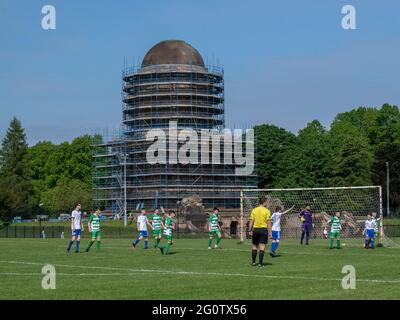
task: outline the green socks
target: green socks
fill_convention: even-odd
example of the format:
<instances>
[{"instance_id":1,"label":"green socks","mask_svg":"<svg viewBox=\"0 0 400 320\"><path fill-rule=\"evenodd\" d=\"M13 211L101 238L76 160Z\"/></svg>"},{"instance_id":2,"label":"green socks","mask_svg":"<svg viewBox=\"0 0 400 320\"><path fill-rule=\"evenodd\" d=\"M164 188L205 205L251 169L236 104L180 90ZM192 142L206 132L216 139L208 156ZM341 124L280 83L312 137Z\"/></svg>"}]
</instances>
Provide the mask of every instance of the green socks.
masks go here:
<instances>
[{"instance_id":1,"label":"green socks","mask_svg":"<svg viewBox=\"0 0 400 320\"><path fill-rule=\"evenodd\" d=\"M168 243L164 246L164 255L168 254L170 248L172 244Z\"/></svg>"},{"instance_id":2,"label":"green socks","mask_svg":"<svg viewBox=\"0 0 400 320\"><path fill-rule=\"evenodd\" d=\"M89 250L94 243L94 241L91 241L88 246L86 250L86 251L90 251Z\"/></svg>"},{"instance_id":3,"label":"green socks","mask_svg":"<svg viewBox=\"0 0 400 320\"><path fill-rule=\"evenodd\" d=\"M217 238L216 241L216 246L219 246L220 241L221 243L222 238ZM212 244L212 239L209 239L208 242L208 247L211 248Z\"/></svg>"},{"instance_id":4,"label":"green socks","mask_svg":"<svg viewBox=\"0 0 400 320\"><path fill-rule=\"evenodd\" d=\"M157 238L154 238L154 248L159 248L159 244L161 239Z\"/></svg>"},{"instance_id":5,"label":"green socks","mask_svg":"<svg viewBox=\"0 0 400 320\"><path fill-rule=\"evenodd\" d=\"M94 243L96 241L91 241L88 246L86 250L88 252L91 247ZM96 244L97 250L101 250L100 249L101 242L99 241L98 240Z\"/></svg>"},{"instance_id":6,"label":"green socks","mask_svg":"<svg viewBox=\"0 0 400 320\"><path fill-rule=\"evenodd\" d=\"M329 248L332 249L333 249L333 247L334 239L330 239L330 243ZM341 248L340 243L340 239L336 239L337 247L339 249Z\"/></svg>"}]
</instances>

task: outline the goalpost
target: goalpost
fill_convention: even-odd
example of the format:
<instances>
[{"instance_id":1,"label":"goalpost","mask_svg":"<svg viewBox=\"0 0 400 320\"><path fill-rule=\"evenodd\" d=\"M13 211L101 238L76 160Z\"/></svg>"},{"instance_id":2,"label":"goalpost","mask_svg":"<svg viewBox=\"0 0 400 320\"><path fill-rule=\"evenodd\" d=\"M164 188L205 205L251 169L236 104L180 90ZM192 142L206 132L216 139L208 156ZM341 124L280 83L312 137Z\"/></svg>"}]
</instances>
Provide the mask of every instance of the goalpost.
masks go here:
<instances>
[{"instance_id":1,"label":"goalpost","mask_svg":"<svg viewBox=\"0 0 400 320\"><path fill-rule=\"evenodd\" d=\"M362 234L367 214L374 212L376 213L376 218L379 219L377 241L382 245L384 239L383 220L382 191L381 186L357 186L353 187L331 187L309 188L269 189L243 189L240 193L240 239L242 243L247 236L247 225L252 209L258 206L259 199L264 195L267 200L267 206L271 213L275 212L277 207L281 206L284 211L294 206L292 211L282 216L281 222L282 238L299 239L301 231L301 223L298 215L306 206L310 206L313 217L313 225L311 233L311 239L323 239L329 237L330 227L328 223L331 217L334 213L339 211L341 215L342 228L341 237L344 239L363 238Z\"/></svg>"}]
</instances>

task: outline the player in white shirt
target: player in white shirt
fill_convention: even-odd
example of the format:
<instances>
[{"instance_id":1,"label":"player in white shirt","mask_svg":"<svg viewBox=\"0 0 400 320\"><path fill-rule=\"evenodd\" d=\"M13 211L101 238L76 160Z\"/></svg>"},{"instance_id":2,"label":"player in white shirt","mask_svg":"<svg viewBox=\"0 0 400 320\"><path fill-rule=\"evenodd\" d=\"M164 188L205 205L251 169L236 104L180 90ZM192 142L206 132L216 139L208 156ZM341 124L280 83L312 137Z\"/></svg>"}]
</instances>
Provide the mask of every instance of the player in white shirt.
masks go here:
<instances>
[{"instance_id":1,"label":"player in white shirt","mask_svg":"<svg viewBox=\"0 0 400 320\"><path fill-rule=\"evenodd\" d=\"M67 254L68 254L74 241L76 240L76 247L75 252L79 254L79 250L80 238L81 234L84 230L81 214L81 206L78 202L78 204L76 204L75 209L71 214L71 224L72 238L69 243L67 249Z\"/></svg>"},{"instance_id":2,"label":"player in white shirt","mask_svg":"<svg viewBox=\"0 0 400 320\"><path fill-rule=\"evenodd\" d=\"M148 247L148 231L147 227L148 225L151 229L153 227L152 226L148 220L146 210L142 209L140 214L137 219L137 224L138 236L136 240L132 242L133 249L135 249L137 244L141 241L140 240L144 239L144 248L147 249Z\"/></svg>"},{"instance_id":3,"label":"player in white shirt","mask_svg":"<svg viewBox=\"0 0 400 320\"><path fill-rule=\"evenodd\" d=\"M287 213L291 211L294 207L294 206L283 212L282 213L283 209L282 206L278 206L276 210L278 210L272 214L271 219L272 226L271 231L271 235L272 241L270 253L271 257L275 257L276 255L276 251L279 245L281 234L281 227L280 223L282 215Z\"/></svg>"},{"instance_id":4,"label":"player in white shirt","mask_svg":"<svg viewBox=\"0 0 400 320\"><path fill-rule=\"evenodd\" d=\"M376 219L374 219L372 214L368 214L367 219L365 222L365 229L363 230L363 234L365 238L364 248L368 249L369 247L374 250L375 246L375 229L377 225L377 223Z\"/></svg>"}]
</instances>

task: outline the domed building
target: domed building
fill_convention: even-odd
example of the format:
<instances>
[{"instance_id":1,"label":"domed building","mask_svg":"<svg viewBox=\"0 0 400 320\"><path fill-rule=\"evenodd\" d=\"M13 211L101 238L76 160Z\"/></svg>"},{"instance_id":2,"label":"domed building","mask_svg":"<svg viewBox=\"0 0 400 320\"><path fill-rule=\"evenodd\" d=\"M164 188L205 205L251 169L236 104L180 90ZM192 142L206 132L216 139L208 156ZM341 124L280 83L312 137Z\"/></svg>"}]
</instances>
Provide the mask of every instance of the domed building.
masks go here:
<instances>
[{"instance_id":1,"label":"domed building","mask_svg":"<svg viewBox=\"0 0 400 320\"><path fill-rule=\"evenodd\" d=\"M206 66L200 53L187 42L179 40L166 40L158 43L149 50L138 68L132 67L124 69L122 77L123 129L121 136L106 141L105 137L96 141L96 151L93 159L94 169L94 200L96 204L103 205L109 210L115 213L124 211L126 205L127 211L143 208L150 209L155 207L176 208L182 199L194 195L200 196L206 209L215 206L226 208L239 207L239 189L256 187L256 173L241 176L236 174L235 165L222 163L216 164L199 162L182 164L175 160L182 142L176 141L176 133L183 129L194 129L197 133L207 129L219 132L225 128L224 85L223 69L213 66ZM149 141L148 134L155 130L163 130L165 134L165 149L159 149L157 154L165 152L166 162L149 163L148 150L155 140ZM212 148L209 148L210 159L212 156Z\"/></svg>"},{"instance_id":2,"label":"domed building","mask_svg":"<svg viewBox=\"0 0 400 320\"><path fill-rule=\"evenodd\" d=\"M145 56L142 63L141 67L143 68L148 66L161 65L184 65L199 66L205 68L204 62L199 52L189 44L184 41L180 40L168 40L160 42L151 48Z\"/></svg>"}]
</instances>

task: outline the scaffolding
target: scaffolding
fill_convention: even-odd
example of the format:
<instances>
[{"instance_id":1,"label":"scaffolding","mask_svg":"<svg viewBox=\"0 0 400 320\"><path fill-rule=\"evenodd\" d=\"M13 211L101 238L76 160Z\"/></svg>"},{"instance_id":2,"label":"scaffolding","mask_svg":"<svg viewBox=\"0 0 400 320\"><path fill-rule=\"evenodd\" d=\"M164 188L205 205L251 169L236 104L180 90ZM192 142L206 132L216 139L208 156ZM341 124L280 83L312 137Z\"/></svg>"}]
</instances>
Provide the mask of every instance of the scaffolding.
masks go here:
<instances>
[{"instance_id":1,"label":"scaffolding","mask_svg":"<svg viewBox=\"0 0 400 320\"><path fill-rule=\"evenodd\" d=\"M240 189L257 188L257 179L255 171L249 175L236 175L234 164L204 164L200 162L196 164L170 164L170 160L163 164L150 164L146 158L146 152L152 143L146 139L146 132L156 128L166 131L167 138L170 121L175 121L178 130L188 128L196 130L206 129L221 132L225 127L224 86L223 69L219 67L179 64L170 64L125 68L122 72L122 130L111 135L95 134L93 153L93 176L94 204L103 206L114 214L146 208L153 208L161 206L165 208L175 208L181 199L195 194L201 197L206 208L216 206L224 208L240 208ZM165 151L171 152L171 147L168 143ZM214 151L209 150L210 158Z\"/></svg>"}]
</instances>

